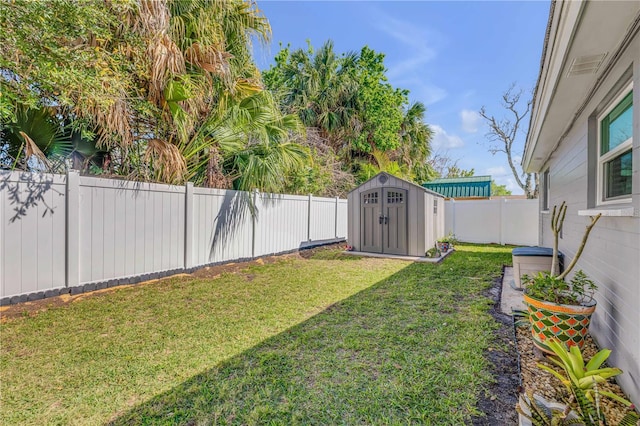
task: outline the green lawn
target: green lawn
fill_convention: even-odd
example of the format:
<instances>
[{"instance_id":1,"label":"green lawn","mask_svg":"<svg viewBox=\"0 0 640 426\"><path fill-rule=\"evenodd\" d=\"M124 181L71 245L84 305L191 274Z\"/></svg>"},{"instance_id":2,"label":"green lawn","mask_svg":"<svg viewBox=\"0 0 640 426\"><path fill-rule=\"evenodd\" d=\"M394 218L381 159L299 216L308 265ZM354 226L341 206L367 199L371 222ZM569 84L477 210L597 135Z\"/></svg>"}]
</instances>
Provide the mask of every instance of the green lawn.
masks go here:
<instances>
[{"instance_id":1,"label":"green lawn","mask_svg":"<svg viewBox=\"0 0 640 426\"><path fill-rule=\"evenodd\" d=\"M489 300L480 295L500 273L502 264L510 262L510 248L465 245L439 265L410 263L396 260L346 257L335 251L322 251L309 259L292 258L211 279L176 278L149 285L126 288L2 324L0 350L1 424L151 424L463 424L476 413L475 404L490 379L483 353L491 343L494 321L487 312Z\"/></svg>"}]
</instances>

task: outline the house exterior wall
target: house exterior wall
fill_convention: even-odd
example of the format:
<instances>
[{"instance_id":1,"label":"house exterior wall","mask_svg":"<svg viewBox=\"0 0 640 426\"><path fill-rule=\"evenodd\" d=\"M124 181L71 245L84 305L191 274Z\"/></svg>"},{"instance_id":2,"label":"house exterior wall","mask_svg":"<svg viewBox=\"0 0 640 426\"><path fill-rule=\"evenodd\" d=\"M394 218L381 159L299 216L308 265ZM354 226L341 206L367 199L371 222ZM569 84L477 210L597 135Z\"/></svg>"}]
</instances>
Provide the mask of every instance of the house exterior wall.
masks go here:
<instances>
[{"instance_id":1,"label":"house exterior wall","mask_svg":"<svg viewBox=\"0 0 640 426\"><path fill-rule=\"evenodd\" d=\"M619 58L612 69L541 171L548 170L550 179L549 206L559 205L566 200L568 207L559 248L565 255L565 265L573 258L579 246L584 230L591 219L577 212L595 208L596 165L593 158L596 147L596 117L604 111L621 87L633 79L633 163L632 204L635 216L603 216L593 229L583 253L574 271L582 269L598 284L599 289L596 295L598 306L594 315L590 331L599 346L613 349L609 363L620 368L625 372L617 380L636 405L640 403L640 131L640 35L636 33L635 38ZM550 226L551 214L545 210L540 199L540 243L545 246L553 246Z\"/></svg>"}]
</instances>

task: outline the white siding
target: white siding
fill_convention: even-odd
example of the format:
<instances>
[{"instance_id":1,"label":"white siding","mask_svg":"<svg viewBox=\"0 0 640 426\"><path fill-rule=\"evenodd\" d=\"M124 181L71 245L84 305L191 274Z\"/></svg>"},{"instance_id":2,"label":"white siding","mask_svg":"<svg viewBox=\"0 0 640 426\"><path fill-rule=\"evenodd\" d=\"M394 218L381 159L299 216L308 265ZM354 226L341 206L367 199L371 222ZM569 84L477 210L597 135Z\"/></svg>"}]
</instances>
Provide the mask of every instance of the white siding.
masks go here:
<instances>
[{"instance_id":1,"label":"white siding","mask_svg":"<svg viewBox=\"0 0 640 426\"><path fill-rule=\"evenodd\" d=\"M588 217L578 215L578 211L588 209L589 191L595 191L589 185L589 178L595 171L588 166L589 145L593 140L589 135L588 126L589 118L595 116L604 108L614 89L621 81L623 75L633 66L634 91L633 144L633 196L634 217L602 217L592 231L588 242L575 270L582 269L600 286L596 296L598 303L591 326L591 333L600 346L612 349L610 364L621 368L624 372L617 380L630 395L633 403L640 404L640 304L640 106L640 36L636 33L635 39L619 59L617 64L557 148L547 165L550 177L550 207L566 200L568 207L562 237L559 243L560 249L565 255L565 264L574 256L581 240L585 226L590 222ZM540 239L543 245L551 246L550 213L541 213L540 218Z\"/></svg>"}]
</instances>

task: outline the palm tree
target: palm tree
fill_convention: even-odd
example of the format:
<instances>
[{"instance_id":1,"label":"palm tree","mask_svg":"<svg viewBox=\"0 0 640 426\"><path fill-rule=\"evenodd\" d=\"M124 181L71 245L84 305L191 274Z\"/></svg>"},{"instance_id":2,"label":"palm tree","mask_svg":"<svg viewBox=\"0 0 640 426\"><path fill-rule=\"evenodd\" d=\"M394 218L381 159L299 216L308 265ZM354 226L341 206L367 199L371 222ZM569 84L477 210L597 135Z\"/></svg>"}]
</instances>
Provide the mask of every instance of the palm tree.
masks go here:
<instances>
[{"instance_id":1,"label":"palm tree","mask_svg":"<svg viewBox=\"0 0 640 426\"><path fill-rule=\"evenodd\" d=\"M290 54L285 50L283 59L278 63L279 68L266 71L267 81L271 79L276 83L268 88L279 94L283 110L288 113L297 114L306 126L319 129L321 137L327 139L336 152L345 147L345 137L360 128L357 122L356 105L357 86L350 71L358 56L353 52L340 57L334 51L333 43L330 39L314 53L310 45L307 50L297 49Z\"/></svg>"},{"instance_id":2,"label":"palm tree","mask_svg":"<svg viewBox=\"0 0 640 426\"><path fill-rule=\"evenodd\" d=\"M232 187L236 189L249 191L255 189L262 191L280 192L286 186L284 180L291 171L304 165L309 159L308 150L293 141L305 129L297 116L281 114L269 92L263 91L229 105L223 116L212 116L198 128L198 130L187 143L179 144L178 148L186 160L187 168L187 178L197 184L219 187ZM215 147L218 158L216 175L210 172L211 147ZM208 181L212 176L222 176L216 182Z\"/></svg>"},{"instance_id":3,"label":"palm tree","mask_svg":"<svg viewBox=\"0 0 640 426\"><path fill-rule=\"evenodd\" d=\"M270 34L270 27L253 2L238 0L221 1L211 0L142 0L140 17L145 38L149 40L147 51L149 57L150 77L147 83L149 100L162 112L155 120L151 141L147 143L148 157L156 167L156 177L165 180L180 181L189 175L199 174L206 161L205 178L200 182L209 186L226 186L229 180L224 176L217 138L211 137L213 124L225 128L224 120L229 117L228 108L245 98L261 91L260 75L251 58L250 42L253 35L266 42ZM188 167L196 167L189 172Z\"/></svg>"},{"instance_id":4,"label":"palm tree","mask_svg":"<svg viewBox=\"0 0 640 426\"><path fill-rule=\"evenodd\" d=\"M395 154L395 156L401 164L405 165L414 179L420 183L426 181L433 172L427 161L431 154L431 141L433 134L431 129L424 121L424 117L426 112L426 108L422 102L415 102L406 110L401 128L401 143Z\"/></svg>"}]
</instances>

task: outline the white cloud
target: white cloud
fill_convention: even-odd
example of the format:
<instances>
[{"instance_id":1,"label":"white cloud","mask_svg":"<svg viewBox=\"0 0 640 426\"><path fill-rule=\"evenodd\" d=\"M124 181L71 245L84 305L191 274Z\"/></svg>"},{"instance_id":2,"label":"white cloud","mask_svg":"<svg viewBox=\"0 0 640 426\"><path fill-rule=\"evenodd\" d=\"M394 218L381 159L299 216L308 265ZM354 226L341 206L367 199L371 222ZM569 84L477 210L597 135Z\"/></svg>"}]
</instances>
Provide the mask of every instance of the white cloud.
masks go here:
<instances>
[{"instance_id":1,"label":"white cloud","mask_svg":"<svg viewBox=\"0 0 640 426\"><path fill-rule=\"evenodd\" d=\"M422 80L418 78L408 78L395 81L395 84L401 87L412 87L410 97L415 100L419 100L427 106L431 105L444 99L449 95L446 90L440 87L426 83Z\"/></svg>"},{"instance_id":2,"label":"white cloud","mask_svg":"<svg viewBox=\"0 0 640 426\"><path fill-rule=\"evenodd\" d=\"M498 166L494 167L490 167L486 169L484 174L493 176L494 177L502 177L510 175L510 174L504 166Z\"/></svg>"},{"instance_id":3,"label":"white cloud","mask_svg":"<svg viewBox=\"0 0 640 426\"><path fill-rule=\"evenodd\" d=\"M520 195L524 194L523 190L518 185L515 180L515 179L511 178L507 178L504 182L500 182L500 184L504 184L508 190L512 192L513 195Z\"/></svg>"},{"instance_id":4,"label":"white cloud","mask_svg":"<svg viewBox=\"0 0 640 426\"><path fill-rule=\"evenodd\" d=\"M376 12L373 20L377 28L385 33L392 38L409 47L411 55L405 59L390 65L386 75L391 79L402 76L417 70L423 65L434 59L437 55L437 51L434 45L438 43L437 39L442 38L438 34L423 27L418 27L407 21L394 18L380 12Z\"/></svg>"},{"instance_id":5,"label":"white cloud","mask_svg":"<svg viewBox=\"0 0 640 426\"><path fill-rule=\"evenodd\" d=\"M462 127L465 132L470 133L475 133L478 131L480 122L481 121L481 117L478 112L471 110L463 109L460 113L461 118L462 122Z\"/></svg>"},{"instance_id":6,"label":"white cloud","mask_svg":"<svg viewBox=\"0 0 640 426\"><path fill-rule=\"evenodd\" d=\"M460 148L464 146L464 142L459 136L455 135L449 134L439 125L431 124L430 126L433 131L433 135L432 146L434 151L441 150Z\"/></svg>"},{"instance_id":7,"label":"white cloud","mask_svg":"<svg viewBox=\"0 0 640 426\"><path fill-rule=\"evenodd\" d=\"M446 98L448 94L445 90L439 87L425 84L420 84L416 92L416 96L418 96L424 104L428 106Z\"/></svg>"}]
</instances>

